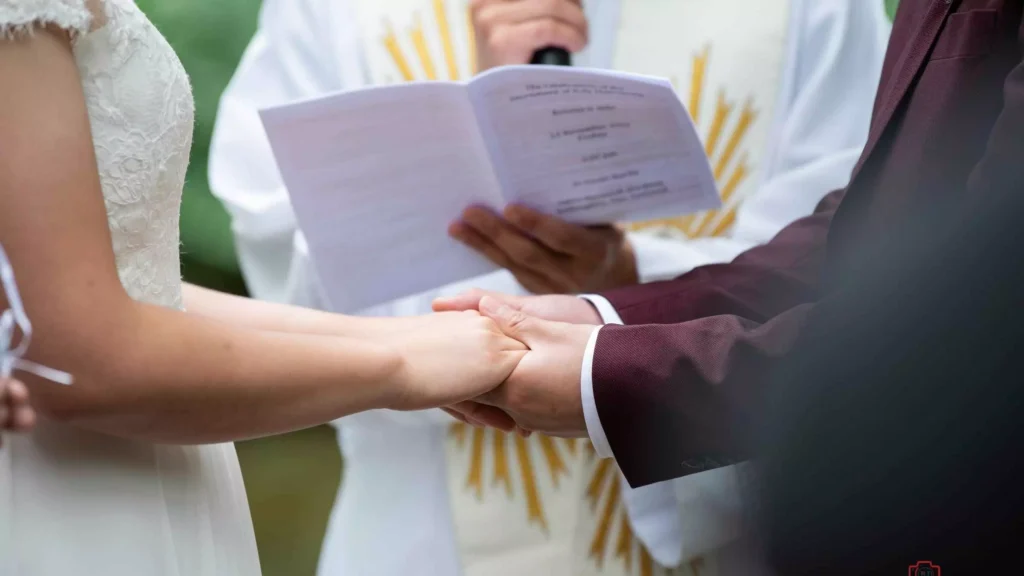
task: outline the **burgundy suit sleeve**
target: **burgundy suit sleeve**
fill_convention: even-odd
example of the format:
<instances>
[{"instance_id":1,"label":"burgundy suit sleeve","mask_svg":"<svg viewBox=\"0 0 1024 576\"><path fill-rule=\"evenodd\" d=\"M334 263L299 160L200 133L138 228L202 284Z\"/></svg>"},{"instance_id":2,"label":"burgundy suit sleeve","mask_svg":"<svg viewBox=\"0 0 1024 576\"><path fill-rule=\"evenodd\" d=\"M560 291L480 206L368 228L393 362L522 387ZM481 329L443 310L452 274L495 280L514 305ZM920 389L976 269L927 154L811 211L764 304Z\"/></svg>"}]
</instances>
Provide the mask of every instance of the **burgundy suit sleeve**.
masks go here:
<instances>
[{"instance_id":1,"label":"burgundy suit sleeve","mask_svg":"<svg viewBox=\"0 0 1024 576\"><path fill-rule=\"evenodd\" d=\"M759 406L763 406L764 380L773 362L791 349L813 304L805 304L762 324L735 316L713 316L678 325L606 326L599 331L593 366L594 395L601 423L617 462L632 487L637 487L724 466L746 459L751 429Z\"/></svg>"},{"instance_id":2,"label":"burgundy suit sleeve","mask_svg":"<svg viewBox=\"0 0 1024 576\"><path fill-rule=\"evenodd\" d=\"M769 243L740 255L733 263L700 267L675 280L638 286L605 294L627 326L605 326L598 335L592 374L594 394L601 422L617 461L631 485L640 486L725 465L742 458L744 428L759 401L759 382L771 361L787 351L798 334L809 304L817 299L829 225L843 194L840 190L825 197L814 214L787 227Z\"/></svg>"},{"instance_id":3,"label":"burgundy suit sleeve","mask_svg":"<svg viewBox=\"0 0 1024 576\"><path fill-rule=\"evenodd\" d=\"M821 272L830 222L846 191L840 190L827 195L819 204L813 214L786 227L768 243L743 253L730 263L702 266L674 280L628 287L601 294L616 308L624 324L672 324L715 315L731 314L762 322L784 311L817 298Z\"/></svg>"}]
</instances>

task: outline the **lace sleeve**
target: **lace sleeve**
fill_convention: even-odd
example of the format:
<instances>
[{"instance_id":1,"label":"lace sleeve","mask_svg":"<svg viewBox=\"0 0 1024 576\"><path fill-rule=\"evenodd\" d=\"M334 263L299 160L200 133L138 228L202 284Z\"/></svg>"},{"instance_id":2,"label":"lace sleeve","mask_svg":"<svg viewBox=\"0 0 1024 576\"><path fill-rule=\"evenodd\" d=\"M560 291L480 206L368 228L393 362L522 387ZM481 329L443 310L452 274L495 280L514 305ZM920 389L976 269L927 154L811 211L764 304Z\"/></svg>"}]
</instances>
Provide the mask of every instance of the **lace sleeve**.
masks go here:
<instances>
[{"instance_id":1,"label":"lace sleeve","mask_svg":"<svg viewBox=\"0 0 1024 576\"><path fill-rule=\"evenodd\" d=\"M18 34L30 33L36 25L54 25L68 32L74 40L88 33L94 17L88 5L89 0L0 0L0 39L12 37Z\"/></svg>"}]
</instances>

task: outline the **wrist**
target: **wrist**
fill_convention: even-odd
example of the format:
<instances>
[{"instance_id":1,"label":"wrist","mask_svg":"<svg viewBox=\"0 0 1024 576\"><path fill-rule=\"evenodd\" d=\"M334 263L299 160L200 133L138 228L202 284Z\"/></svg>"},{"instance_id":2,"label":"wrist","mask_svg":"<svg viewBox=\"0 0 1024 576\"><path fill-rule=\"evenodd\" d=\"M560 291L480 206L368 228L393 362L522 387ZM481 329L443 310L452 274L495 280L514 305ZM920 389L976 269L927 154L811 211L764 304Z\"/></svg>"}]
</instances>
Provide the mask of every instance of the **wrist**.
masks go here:
<instances>
[{"instance_id":1,"label":"wrist","mask_svg":"<svg viewBox=\"0 0 1024 576\"><path fill-rule=\"evenodd\" d=\"M374 318L359 316L331 315L330 334L351 338L363 339L378 342L389 343L389 338L403 331L407 327L407 319L402 317L390 317Z\"/></svg>"},{"instance_id":2,"label":"wrist","mask_svg":"<svg viewBox=\"0 0 1024 576\"><path fill-rule=\"evenodd\" d=\"M374 409L397 410L404 406L409 395L410 385L410 359L407 353L398 346L381 344L384 372L384 376L381 380L382 384L379 388L379 393L376 399Z\"/></svg>"}]
</instances>

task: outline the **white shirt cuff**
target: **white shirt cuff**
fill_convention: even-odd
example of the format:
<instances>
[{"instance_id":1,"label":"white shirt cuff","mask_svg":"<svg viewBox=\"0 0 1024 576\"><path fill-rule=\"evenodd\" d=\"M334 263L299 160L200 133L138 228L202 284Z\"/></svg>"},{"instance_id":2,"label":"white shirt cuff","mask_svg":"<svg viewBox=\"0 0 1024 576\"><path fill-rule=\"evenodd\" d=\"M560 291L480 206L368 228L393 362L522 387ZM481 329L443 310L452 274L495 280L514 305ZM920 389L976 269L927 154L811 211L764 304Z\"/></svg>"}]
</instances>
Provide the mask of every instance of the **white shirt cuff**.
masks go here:
<instances>
[{"instance_id":1,"label":"white shirt cuff","mask_svg":"<svg viewBox=\"0 0 1024 576\"><path fill-rule=\"evenodd\" d=\"M615 309L607 299L599 295L586 294L578 296L591 303L599 314L604 324L615 324L620 325L624 324L620 317Z\"/></svg>"},{"instance_id":2,"label":"white shirt cuff","mask_svg":"<svg viewBox=\"0 0 1024 576\"><path fill-rule=\"evenodd\" d=\"M597 454L601 458L612 458L613 454L602 425L593 392L593 363L598 335L600 328L596 328L592 333L586 347L581 369L581 397L588 434ZM584 295L579 296L591 303L598 312L605 324L622 324L621 318L607 299L596 295Z\"/></svg>"},{"instance_id":3,"label":"white shirt cuff","mask_svg":"<svg viewBox=\"0 0 1024 576\"><path fill-rule=\"evenodd\" d=\"M592 333L588 342L583 359L581 375L581 398L588 434L599 458L609 458L613 456L599 416L593 392L593 377L592 372L594 355L598 334L601 328L597 327Z\"/></svg>"}]
</instances>

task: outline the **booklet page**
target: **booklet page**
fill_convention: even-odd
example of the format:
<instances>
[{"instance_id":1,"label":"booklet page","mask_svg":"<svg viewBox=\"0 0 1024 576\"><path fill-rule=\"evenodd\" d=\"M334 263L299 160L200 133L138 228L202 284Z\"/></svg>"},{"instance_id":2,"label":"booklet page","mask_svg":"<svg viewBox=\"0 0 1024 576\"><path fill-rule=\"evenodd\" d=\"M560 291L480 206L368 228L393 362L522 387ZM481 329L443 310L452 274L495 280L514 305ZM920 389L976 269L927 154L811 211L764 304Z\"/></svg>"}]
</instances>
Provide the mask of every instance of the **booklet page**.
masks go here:
<instances>
[{"instance_id":1,"label":"booklet page","mask_svg":"<svg viewBox=\"0 0 1024 576\"><path fill-rule=\"evenodd\" d=\"M263 119L283 180L289 192L299 225L306 238L326 298L337 312L351 312L495 270L494 265L447 236L447 227L467 206L476 204L500 208L501 197L463 84L423 83L355 91L262 111Z\"/></svg>"},{"instance_id":2,"label":"booklet page","mask_svg":"<svg viewBox=\"0 0 1024 576\"><path fill-rule=\"evenodd\" d=\"M523 66L508 67L480 76L469 85L484 139L507 202L520 203L580 224L602 224L677 216L720 207L719 196L702 144L685 109L667 81L614 72L554 67Z\"/></svg>"}]
</instances>

